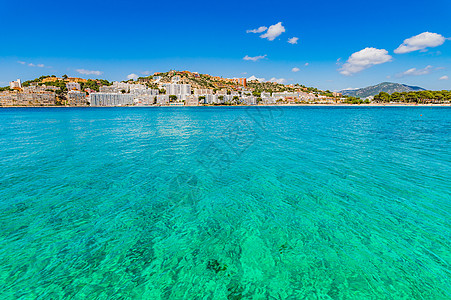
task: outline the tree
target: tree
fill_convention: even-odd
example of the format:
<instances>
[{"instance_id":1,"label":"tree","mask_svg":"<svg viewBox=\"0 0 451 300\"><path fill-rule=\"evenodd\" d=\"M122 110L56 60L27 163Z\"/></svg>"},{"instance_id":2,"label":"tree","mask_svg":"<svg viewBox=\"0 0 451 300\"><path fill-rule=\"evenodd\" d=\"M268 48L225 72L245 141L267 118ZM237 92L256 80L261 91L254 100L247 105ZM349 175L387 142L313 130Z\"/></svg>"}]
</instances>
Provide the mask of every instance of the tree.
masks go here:
<instances>
[{"instance_id":1,"label":"tree","mask_svg":"<svg viewBox=\"0 0 451 300\"><path fill-rule=\"evenodd\" d=\"M380 92L379 94L380 98L382 101L383 102L390 102L390 94L389 94L385 92Z\"/></svg>"},{"instance_id":2,"label":"tree","mask_svg":"<svg viewBox=\"0 0 451 300\"><path fill-rule=\"evenodd\" d=\"M406 98L407 102L418 102L418 97L416 93L414 92L410 92L406 94Z\"/></svg>"},{"instance_id":3,"label":"tree","mask_svg":"<svg viewBox=\"0 0 451 300\"><path fill-rule=\"evenodd\" d=\"M401 94L398 92L393 93L390 97L390 101L395 102L399 102L401 99Z\"/></svg>"},{"instance_id":4,"label":"tree","mask_svg":"<svg viewBox=\"0 0 451 300\"><path fill-rule=\"evenodd\" d=\"M374 96L374 101L379 102L390 102L390 95L388 93L384 92L380 92L380 93Z\"/></svg>"},{"instance_id":5,"label":"tree","mask_svg":"<svg viewBox=\"0 0 451 300\"><path fill-rule=\"evenodd\" d=\"M67 79L68 77L65 73L62 77L63 79Z\"/></svg>"},{"instance_id":6,"label":"tree","mask_svg":"<svg viewBox=\"0 0 451 300\"><path fill-rule=\"evenodd\" d=\"M177 96L175 95L169 95L170 102L171 101L176 101L177 100Z\"/></svg>"},{"instance_id":7,"label":"tree","mask_svg":"<svg viewBox=\"0 0 451 300\"><path fill-rule=\"evenodd\" d=\"M91 89L98 92L99 90L99 86L96 80L89 79L88 81L84 83L80 83L81 89L81 90L85 90L87 88Z\"/></svg>"}]
</instances>

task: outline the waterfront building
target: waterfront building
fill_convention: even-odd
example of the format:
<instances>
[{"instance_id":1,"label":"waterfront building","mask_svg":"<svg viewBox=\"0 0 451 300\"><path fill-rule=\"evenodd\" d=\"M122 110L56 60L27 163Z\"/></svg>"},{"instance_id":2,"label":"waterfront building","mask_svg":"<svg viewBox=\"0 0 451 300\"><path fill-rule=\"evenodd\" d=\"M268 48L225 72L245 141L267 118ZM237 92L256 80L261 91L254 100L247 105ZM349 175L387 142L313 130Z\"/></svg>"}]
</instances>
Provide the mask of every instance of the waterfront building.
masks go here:
<instances>
[{"instance_id":1,"label":"waterfront building","mask_svg":"<svg viewBox=\"0 0 451 300\"><path fill-rule=\"evenodd\" d=\"M158 96L159 92L157 89L147 89L145 90L136 90L131 93L134 99L134 102L138 104L147 105L154 104L156 101L156 96Z\"/></svg>"},{"instance_id":2,"label":"waterfront building","mask_svg":"<svg viewBox=\"0 0 451 300\"><path fill-rule=\"evenodd\" d=\"M56 96L54 92L40 92L36 93L20 92L14 91L16 92L0 92L0 105L5 106L46 106L55 105L56 101Z\"/></svg>"},{"instance_id":3,"label":"waterfront building","mask_svg":"<svg viewBox=\"0 0 451 300\"><path fill-rule=\"evenodd\" d=\"M126 94L118 93L91 93L90 96L90 105L93 106L120 106L133 105L134 103L133 95L132 94L124 93Z\"/></svg>"},{"instance_id":4,"label":"waterfront building","mask_svg":"<svg viewBox=\"0 0 451 300\"><path fill-rule=\"evenodd\" d=\"M299 92L299 97L301 101L313 101L317 98L316 97L313 93Z\"/></svg>"},{"instance_id":5,"label":"waterfront building","mask_svg":"<svg viewBox=\"0 0 451 300\"><path fill-rule=\"evenodd\" d=\"M257 104L256 99L256 97L252 96L241 97L241 102L247 105L255 105Z\"/></svg>"},{"instance_id":6,"label":"waterfront building","mask_svg":"<svg viewBox=\"0 0 451 300\"><path fill-rule=\"evenodd\" d=\"M169 103L169 95L161 94L163 95L158 95L157 98L156 104L159 105L168 105Z\"/></svg>"},{"instance_id":7,"label":"waterfront building","mask_svg":"<svg viewBox=\"0 0 451 300\"><path fill-rule=\"evenodd\" d=\"M67 105L74 106L83 106L87 105L87 96L86 92L79 91L75 90L70 90L67 94Z\"/></svg>"},{"instance_id":8,"label":"waterfront building","mask_svg":"<svg viewBox=\"0 0 451 300\"><path fill-rule=\"evenodd\" d=\"M218 100L218 95L208 94L206 96L205 94L205 99L204 104L215 104L219 103Z\"/></svg>"},{"instance_id":9,"label":"waterfront building","mask_svg":"<svg viewBox=\"0 0 451 300\"><path fill-rule=\"evenodd\" d=\"M269 105L276 104L276 99L273 97L262 97L262 103L266 105Z\"/></svg>"},{"instance_id":10,"label":"waterfront building","mask_svg":"<svg viewBox=\"0 0 451 300\"><path fill-rule=\"evenodd\" d=\"M199 105L199 101L198 96L193 95L189 95L185 101L185 105L188 106L197 106Z\"/></svg>"},{"instance_id":11,"label":"waterfront building","mask_svg":"<svg viewBox=\"0 0 451 300\"><path fill-rule=\"evenodd\" d=\"M181 79L182 78L178 75L175 75L177 76L173 76L171 79L171 82L174 83L178 83Z\"/></svg>"}]
</instances>

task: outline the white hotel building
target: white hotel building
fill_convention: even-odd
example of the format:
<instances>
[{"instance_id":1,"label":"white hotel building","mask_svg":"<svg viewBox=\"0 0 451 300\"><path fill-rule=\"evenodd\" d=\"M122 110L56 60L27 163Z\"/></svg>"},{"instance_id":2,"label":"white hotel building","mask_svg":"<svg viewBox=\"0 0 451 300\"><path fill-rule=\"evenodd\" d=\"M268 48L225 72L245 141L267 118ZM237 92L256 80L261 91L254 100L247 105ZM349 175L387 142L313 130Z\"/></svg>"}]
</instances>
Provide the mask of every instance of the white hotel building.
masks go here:
<instances>
[{"instance_id":1,"label":"white hotel building","mask_svg":"<svg viewBox=\"0 0 451 300\"><path fill-rule=\"evenodd\" d=\"M179 96L184 95L191 95L191 85L187 84L165 84L163 85L166 90L166 94L169 95L175 95Z\"/></svg>"},{"instance_id":2,"label":"white hotel building","mask_svg":"<svg viewBox=\"0 0 451 300\"><path fill-rule=\"evenodd\" d=\"M116 93L91 93L90 96L90 105L93 106L118 106L133 105L134 103L134 98L132 94L124 93L126 94Z\"/></svg>"}]
</instances>

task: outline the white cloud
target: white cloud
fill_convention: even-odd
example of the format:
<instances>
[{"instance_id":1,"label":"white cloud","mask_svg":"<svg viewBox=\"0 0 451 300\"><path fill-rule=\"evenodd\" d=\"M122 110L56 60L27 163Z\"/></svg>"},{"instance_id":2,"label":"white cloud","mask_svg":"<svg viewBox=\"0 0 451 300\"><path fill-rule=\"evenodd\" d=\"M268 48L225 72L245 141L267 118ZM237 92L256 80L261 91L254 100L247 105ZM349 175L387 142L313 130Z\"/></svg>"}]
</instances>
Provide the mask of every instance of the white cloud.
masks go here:
<instances>
[{"instance_id":1,"label":"white cloud","mask_svg":"<svg viewBox=\"0 0 451 300\"><path fill-rule=\"evenodd\" d=\"M439 80L448 80L449 78L449 77L445 75L445 76L440 77Z\"/></svg>"},{"instance_id":2,"label":"white cloud","mask_svg":"<svg viewBox=\"0 0 451 300\"><path fill-rule=\"evenodd\" d=\"M268 81L277 83L282 84L286 82L286 79L282 78L278 78L280 79L274 77L272 78Z\"/></svg>"},{"instance_id":3,"label":"white cloud","mask_svg":"<svg viewBox=\"0 0 451 300\"><path fill-rule=\"evenodd\" d=\"M151 72L149 71L145 71L141 72L142 75L146 75L147 76L151 74Z\"/></svg>"},{"instance_id":4,"label":"white cloud","mask_svg":"<svg viewBox=\"0 0 451 300\"><path fill-rule=\"evenodd\" d=\"M261 59L263 59L267 57L266 53L265 55L255 56L256 57L251 57L247 55L242 59L248 61L253 61L255 62Z\"/></svg>"},{"instance_id":5,"label":"white cloud","mask_svg":"<svg viewBox=\"0 0 451 300\"><path fill-rule=\"evenodd\" d=\"M389 55L387 50L383 49L379 49L368 47L364 49L354 53L348 58L347 62L343 65L341 69L339 69L341 74L348 76L366 69L374 65L382 64L391 61L392 57Z\"/></svg>"},{"instance_id":6,"label":"white cloud","mask_svg":"<svg viewBox=\"0 0 451 300\"><path fill-rule=\"evenodd\" d=\"M127 79L131 80L130 79L136 80L139 76L136 74L132 73L128 75L127 74Z\"/></svg>"},{"instance_id":7,"label":"white cloud","mask_svg":"<svg viewBox=\"0 0 451 300\"><path fill-rule=\"evenodd\" d=\"M297 67L293 67L295 68L292 68L292 72L298 72L301 70Z\"/></svg>"},{"instance_id":8,"label":"white cloud","mask_svg":"<svg viewBox=\"0 0 451 300\"><path fill-rule=\"evenodd\" d=\"M101 71L90 70L82 69L76 69L77 72L84 75L95 75L99 76L100 75L104 73Z\"/></svg>"},{"instance_id":9,"label":"white cloud","mask_svg":"<svg viewBox=\"0 0 451 300\"><path fill-rule=\"evenodd\" d=\"M407 53L419 50L426 51L426 48L436 47L441 45L446 41L445 37L439 34L435 33L428 32L424 32L420 34L404 40L403 44L401 44L398 48L394 50L394 53L401 54Z\"/></svg>"},{"instance_id":10,"label":"white cloud","mask_svg":"<svg viewBox=\"0 0 451 300\"><path fill-rule=\"evenodd\" d=\"M292 37L294 38L289 38L288 41L288 43L293 44L297 44L297 43L299 39L298 37Z\"/></svg>"},{"instance_id":11,"label":"white cloud","mask_svg":"<svg viewBox=\"0 0 451 300\"><path fill-rule=\"evenodd\" d=\"M251 81L256 80L260 82L264 82L265 80L265 78L259 78L253 75L248 78L246 79L249 81Z\"/></svg>"},{"instance_id":12,"label":"white cloud","mask_svg":"<svg viewBox=\"0 0 451 300\"><path fill-rule=\"evenodd\" d=\"M285 28L282 24L282 22L279 22L279 23L272 25L268 28L267 32L259 36L262 38L265 38L269 40L270 41L272 41L279 36L284 32L285 32Z\"/></svg>"},{"instance_id":13,"label":"white cloud","mask_svg":"<svg viewBox=\"0 0 451 300\"><path fill-rule=\"evenodd\" d=\"M26 65L30 67L36 67L43 68L46 66L43 64L39 64L27 63L23 61L17 61L19 64Z\"/></svg>"},{"instance_id":14,"label":"white cloud","mask_svg":"<svg viewBox=\"0 0 451 300\"><path fill-rule=\"evenodd\" d=\"M246 30L246 33L261 33L267 30L268 28L266 26L262 26L256 29L248 30Z\"/></svg>"},{"instance_id":15,"label":"white cloud","mask_svg":"<svg viewBox=\"0 0 451 300\"><path fill-rule=\"evenodd\" d=\"M303 65L308 66L309 66L309 63L308 62Z\"/></svg>"},{"instance_id":16,"label":"white cloud","mask_svg":"<svg viewBox=\"0 0 451 300\"><path fill-rule=\"evenodd\" d=\"M430 65L429 65L422 69L410 68L412 69L407 70L400 75L402 76L406 76L411 75L416 76L429 74L431 71L433 67Z\"/></svg>"}]
</instances>

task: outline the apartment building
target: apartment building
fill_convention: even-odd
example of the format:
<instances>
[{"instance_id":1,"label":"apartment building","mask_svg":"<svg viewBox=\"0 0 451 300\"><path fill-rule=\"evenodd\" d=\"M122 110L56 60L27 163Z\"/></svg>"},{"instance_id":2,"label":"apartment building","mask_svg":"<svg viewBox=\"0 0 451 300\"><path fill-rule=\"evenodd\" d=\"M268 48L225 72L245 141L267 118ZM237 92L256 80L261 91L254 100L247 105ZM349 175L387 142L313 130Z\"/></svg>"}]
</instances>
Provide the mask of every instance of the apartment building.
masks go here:
<instances>
[{"instance_id":1,"label":"apartment building","mask_svg":"<svg viewBox=\"0 0 451 300\"><path fill-rule=\"evenodd\" d=\"M188 106L197 106L199 105L199 101L198 96L194 95L189 95L185 101L185 105Z\"/></svg>"},{"instance_id":2,"label":"apartment building","mask_svg":"<svg viewBox=\"0 0 451 300\"><path fill-rule=\"evenodd\" d=\"M132 94L112 93L91 93L90 96L91 99L90 104L92 106L120 106L133 105L134 103L134 99Z\"/></svg>"},{"instance_id":3,"label":"apartment building","mask_svg":"<svg viewBox=\"0 0 451 300\"><path fill-rule=\"evenodd\" d=\"M194 95L206 95L213 94L213 90L211 89L196 89L198 88L194 89Z\"/></svg>"},{"instance_id":4,"label":"apartment building","mask_svg":"<svg viewBox=\"0 0 451 300\"><path fill-rule=\"evenodd\" d=\"M55 105L56 101L56 96L54 92L41 92L35 93L13 92L0 92L0 104L3 106L50 106Z\"/></svg>"},{"instance_id":5,"label":"apartment building","mask_svg":"<svg viewBox=\"0 0 451 300\"><path fill-rule=\"evenodd\" d=\"M289 92L285 91L283 92L278 92L272 93L272 97L276 98L277 99L294 98L299 98L299 93L297 92Z\"/></svg>"},{"instance_id":6,"label":"apartment building","mask_svg":"<svg viewBox=\"0 0 451 300\"><path fill-rule=\"evenodd\" d=\"M133 84L121 82L113 82L111 86L101 86L98 90L102 93L119 93L123 91L132 93L132 92L142 90L146 90L148 86L141 84Z\"/></svg>"},{"instance_id":7,"label":"apartment building","mask_svg":"<svg viewBox=\"0 0 451 300\"><path fill-rule=\"evenodd\" d=\"M66 87L69 91L74 90L79 90L77 91L81 90L81 86L80 83L76 82L68 82L67 84L66 82Z\"/></svg>"},{"instance_id":8,"label":"apartment building","mask_svg":"<svg viewBox=\"0 0 451 300\"><path fill-rule=\"evenodd\" d=\"M158 95L157 98L156 104L161 105L169 105L169 95Z\"/></svg>"},{"instance_id":9,"label":"apartment building","mask_svg":"<svg viewBox=\"0 0 451 300\"><path fill-rule=\"evenodd\" d=\"M67 94L67 105L74 106L83 106L87 105L87 96L86 92L79 91L75 90L70 90Z\"/></svg>"},{"instance_id":10,"label":"apartment building","mask_svg":"<svg viewBox=\"0 0 451 300\"><path fill-rule=\"evenodd\" d=\"M187 84L175 84L169 83L171 84L163 84L163 85L166 90L166 94L169 95L178 95L176 96L183 95L191 95L191 85Z\"/></svg>"},{"instance_id":11,"label":"apartment building","mask_svg":"<svg viewBox=\"0 0 451 300\"><path fill-rule=\"evenodd\" d=\"M43 85L41 86L35 85L31 85L29 86L23 87L22 89L24 93L36 93L50 91L55 91L60 90L60 87L50 86Z\"/></svg>"}]
</instances>

